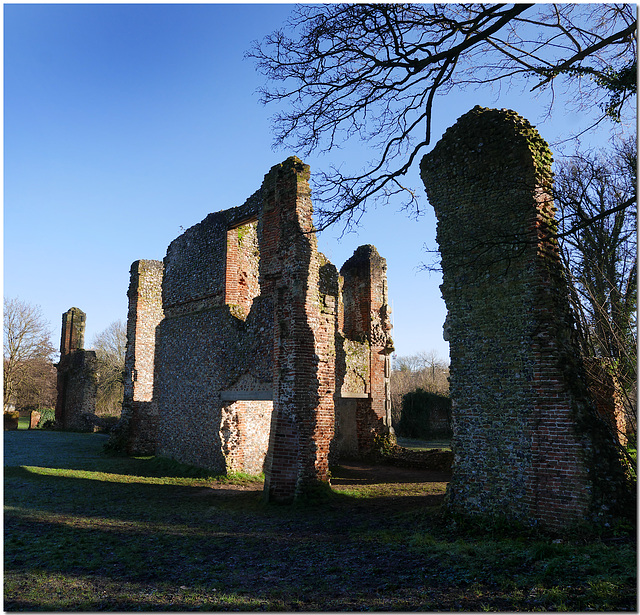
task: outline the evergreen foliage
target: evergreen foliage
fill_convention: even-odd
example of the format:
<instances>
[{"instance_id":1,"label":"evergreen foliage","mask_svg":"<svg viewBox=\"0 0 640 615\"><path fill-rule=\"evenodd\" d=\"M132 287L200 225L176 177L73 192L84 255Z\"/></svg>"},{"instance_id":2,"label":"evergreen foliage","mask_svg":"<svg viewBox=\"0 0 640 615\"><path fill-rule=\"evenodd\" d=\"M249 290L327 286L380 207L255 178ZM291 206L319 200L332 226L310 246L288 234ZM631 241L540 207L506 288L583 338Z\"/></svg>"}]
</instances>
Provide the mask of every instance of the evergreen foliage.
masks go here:
<instances>
[{"instance_id":1,"label":"evergreen foliage","mask_svg":"<svg viewBox=\"0 0 640 615\"><path fill-rule=\"evenodd\" d=\"M451 398L418 388L414 391L408 393L403 396L402 414L397 429L398 433L403 436L413 438L428 439L438 437L451 437Z\"/></svg>"}]
</instances>

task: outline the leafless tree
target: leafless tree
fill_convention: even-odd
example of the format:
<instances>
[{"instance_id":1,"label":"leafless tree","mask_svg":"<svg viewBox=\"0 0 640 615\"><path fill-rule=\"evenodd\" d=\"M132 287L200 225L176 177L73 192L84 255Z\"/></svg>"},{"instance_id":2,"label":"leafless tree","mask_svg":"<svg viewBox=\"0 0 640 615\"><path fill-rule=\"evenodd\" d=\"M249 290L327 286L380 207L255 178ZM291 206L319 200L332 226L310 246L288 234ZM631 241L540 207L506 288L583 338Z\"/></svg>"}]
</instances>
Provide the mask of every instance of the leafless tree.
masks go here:
<instances>
[{"instance_id":1,"label":"leafless tree","mask_svg":"<svg viewBox=\"0 0 640 615\"><path fill-rule=\"evenodd\" d=\"M98 362L98 389L96 405L97 414L118 415L121 411L121 404L123 396L123 377L126 340L126 327L122 321L114 321L105 330L94 337L93 344Z\"/></svg>"},{"instance_id":2,"label":"leafless tree","mask_svg":"<svg viewBox=\"0 0 640 615\"><path fill-rule=\"evenodd\" d=\"M17 387L15 393L16 407L21 409L36 410L47 408L51 409L55 408L57 396L57 372L55 366L50 360L43 358L29 360L25 367L26 376Z\"/></svg>"},{"instance_id":3,"label":"leafless tree","mask_svg":"<svg viewBox=\"0 0 640 615\"><path fill-rule=\"evenodd\" d=\"M43 363L50 363L55 351L54 347L51 341L51 332L48 324L44 319L40 306L30 304L17 298L9 299L4 298L3 336L3 362L4 366L3 377L4 406L5 412L10 404L20 405L19 391L24 391L33 386L36 375L35 368Z\"/></svg>"},{"instance_id":4,"label":"leafless tree","mask_svg":"<svg viewBox=\"0 0 640 615\"><path fill-rule=\"evenodd\" d=\"M557 167L554 199L558 208L560 237L565 267L568 273L573 308L580 330L584 356L602 359L625 399L625 405L629 418L627 425L637 429L636 387L637 375L637 235L636 231L637 211L636 197L637 187L637 143L634 137L616 143L612 151L577 152ZM578 229L568 234L565 229Z\"/></svg>"},{"instance_id":5,"label":"leafless tree","mask_svg":"<svg viewBox=\"0 0 640 615\"><path fill-rule=\"evenodd\" d=\"M492 85L499 89L516 85L529 87L532 92L549 91L552 107L556 86L573 87L574 99L591 110L601 108L601 116L616 120L636 91L636 19L633 4L316 4L297 6L285 26L254 45L248 53L271 83L262 90L262 102L282 106L274 119L275 145L287 145L306 155L314 151L328 151L355 137L365 142L376 159L360 172L346 172L336 167L315 175L314 200L319 204L320 230L342 218L346 225L357 223L369 202L387 203L392 196L400 194L406 207L419 213L417 193L402 179L430 142L435 97L481 85Z\"/></svg>"}]
</instances>

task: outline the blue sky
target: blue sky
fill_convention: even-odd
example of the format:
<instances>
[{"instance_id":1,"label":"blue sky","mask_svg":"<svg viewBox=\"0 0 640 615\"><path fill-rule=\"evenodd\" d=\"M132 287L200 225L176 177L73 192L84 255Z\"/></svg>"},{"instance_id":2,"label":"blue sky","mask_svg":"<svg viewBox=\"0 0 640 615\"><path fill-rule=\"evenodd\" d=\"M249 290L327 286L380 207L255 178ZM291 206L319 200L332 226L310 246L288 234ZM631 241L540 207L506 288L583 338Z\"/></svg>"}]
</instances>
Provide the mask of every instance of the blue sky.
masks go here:
<instances>
[{"instance_id":1,"label":"blue sky","mask_svg":"<svg viewBox=\"0 0 640 615\"><path fill-rule=\"evenodd\" d=\"M282 25L293 6L288 4L100 5L4 4L4 295L40 305L58 345L62 313L74 305L87 313L85 347L90 348L94 336L116 320L126 320L130 263L141 258L162 260L169 242L209 213L240 205L258 188L269 169L297 151L273 150L269 117L277 110L260 105L256 90L263 82L252 61L243 58L251 43ZM421 268L430 258L424 247L435 248L435 218L424 196L423 214L417 221L391 206L367 212L358 231L339 239L340 227L319 234L319 248L339 268L360 244L373 243L387 260L395 346L400 356L433 350L448 359L448 345L441 337L446 311L439 289L440 277ZM494 92L481 90L438 100L433 130L435 144L447 127L475 105L513 108L532 122L551 144L588 125L589 117L560 109L551 120L543 121L545 99L533 99L526 91L498 97ZM371 157L364 144L355 144L330 155L302 159L315 170L343 160L357 170ZM409 179L423 196L417 166Z\"/></svg>"}]
</instances>

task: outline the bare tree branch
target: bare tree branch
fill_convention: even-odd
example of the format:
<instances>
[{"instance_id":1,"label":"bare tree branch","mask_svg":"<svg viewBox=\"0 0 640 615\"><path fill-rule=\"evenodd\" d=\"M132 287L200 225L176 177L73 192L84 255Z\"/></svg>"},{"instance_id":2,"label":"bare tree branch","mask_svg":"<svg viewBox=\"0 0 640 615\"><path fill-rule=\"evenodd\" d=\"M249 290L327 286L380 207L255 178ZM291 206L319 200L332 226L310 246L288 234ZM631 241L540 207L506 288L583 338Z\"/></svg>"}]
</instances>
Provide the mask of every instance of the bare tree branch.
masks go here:
<instances>
[{"instance_id":1,"label":"bare tree branch","mask_svg":"<svg viewBox=\"0 0 640 615\"><path fill-rule=\"evenodd\" d=\"M469 86L534 82L530 85L537 93L546 88L553 95L553 85L558 78L580 90L580 97L590 109L603 108L602 115L613 119L635 90L635 81L629 78L636 52L634 8L630 5L522 4L332 4L298 6L285 26L254 45L247 54L270 82L262 90L263 103L280 105L274 119L275 145L291 147L303 154L329 151L354 138L365 143L376 159L364 169L351 173L335 168L313 176L315 198L322 228L341 220L355 225L370 203L384 203L401 194L403 207L416 212L420 209L418 193L402 180L419 155L429 144L436 98Z\"/></svg>"}]
</instances>

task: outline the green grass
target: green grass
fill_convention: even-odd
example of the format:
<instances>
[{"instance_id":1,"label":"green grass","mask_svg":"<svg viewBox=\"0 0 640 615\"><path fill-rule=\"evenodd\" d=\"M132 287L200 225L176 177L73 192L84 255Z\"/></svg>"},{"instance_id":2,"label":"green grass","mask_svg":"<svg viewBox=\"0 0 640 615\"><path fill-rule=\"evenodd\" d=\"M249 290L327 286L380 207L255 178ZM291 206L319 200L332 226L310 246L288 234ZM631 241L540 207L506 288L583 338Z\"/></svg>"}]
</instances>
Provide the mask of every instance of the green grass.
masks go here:
<instances>
[{"instance_id":1,"label":"green grass","mask_svg":"<svg viewBox=\"0 0 640 615\"><path fill-rule=\"evenodd\" d=\"M413 450L435 450L433 449L447 450L451 450L451 442L449 439L431 440L423 440L412 438L398 436L397 441L399 445L405 448Z\"/></svg>"},{"instance_id":2,"label":"green grass","mask_svg":"<svg viewBox=\"0 0 640 615\"><path fill-rule=\"evenodd\" d=\"M105 435L36 431L5 432L5 562L5 611L157 611L218 610L345 611L358 610L549 611L620 611L636 609L636 561L635 528L622 528L600 537L574 531L559 537L520 528L467 526L443 516L441 506L445 483L344 483L332 493L298 506L265 505L262 498L262 478L245 476L214 477L165 459L108 457L102 453Z\"/></svg>"}]
</instances>

